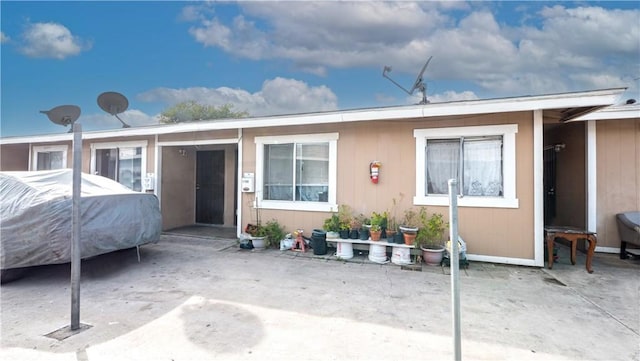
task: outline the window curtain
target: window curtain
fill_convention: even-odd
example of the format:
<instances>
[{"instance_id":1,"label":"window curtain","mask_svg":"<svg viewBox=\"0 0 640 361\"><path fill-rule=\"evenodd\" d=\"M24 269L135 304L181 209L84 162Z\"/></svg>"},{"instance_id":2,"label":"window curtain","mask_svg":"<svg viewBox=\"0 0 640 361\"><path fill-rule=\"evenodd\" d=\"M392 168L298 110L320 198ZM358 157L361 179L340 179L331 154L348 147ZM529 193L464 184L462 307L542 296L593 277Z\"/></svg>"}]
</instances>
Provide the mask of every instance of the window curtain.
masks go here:
<instances>
[{"instance_id":1,"label":"window curtain","mask_svg":"<svg viewBox=\"0 0 640 361\"><path fill-rule=\"evenodd\" d=\"M266 200L280 200L293 201L293 186L292 184L294 171L293 166L293 157L294 143L287 144L275 144L265 145L264 150L264 175L263 198Z\"/></svg>"},{"instance_id":2,"label":"window curtain","mask_svg":"<svg viewBox=\"0 0 640 361\"><path fill-rule=\"evenodd\" d=\"M463 194L473 196L503 196L502 161L502 138L501 138L479 139L473 139L465 138L463 145Z\"/></svg>"},{"instance_id":3,"label":"window curtain","mask_svg":"<svg viewBox=\"0 0 640 361\"><path fill-rule=\"evenodd\" d=\"M426 186L427 194L448 194L448 180L454 178L459 179L458 175L460 167L460 139L447 139L445 140L428 140L426 150Z\"/></svg>"}]
</instances>

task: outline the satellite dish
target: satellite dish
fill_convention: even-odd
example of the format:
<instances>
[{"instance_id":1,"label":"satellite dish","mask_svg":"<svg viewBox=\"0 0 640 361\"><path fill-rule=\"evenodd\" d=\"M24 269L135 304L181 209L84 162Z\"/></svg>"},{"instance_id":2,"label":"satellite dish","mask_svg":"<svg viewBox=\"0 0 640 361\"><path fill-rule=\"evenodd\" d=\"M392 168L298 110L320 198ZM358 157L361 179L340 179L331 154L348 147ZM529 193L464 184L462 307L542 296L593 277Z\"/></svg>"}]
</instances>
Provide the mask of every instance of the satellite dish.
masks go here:
<instances>
[{"instance_id":1,"label":"satellite dish","mask_svg":"<svg viewBox=\"0 0 640 361\"><path fill-rule=\"evenodd\" d=\"M49 120L56 124L67 126L72 124L79 118L81 111L80 107L73 105L61 105L53 108L47 111L41 111L39 112L48 115Z\"/></svg>"},{"instance_id":2,"label":"satellite dish","mask_svg":"<svg viewBox=\"0 0 640 361\"><path fill-rule=\"evenodd\" d=\"M387 75L388 72L391 72L392 68L389 66L384 66L383 72L383 76L389 80L408 94L411 95L415 92L416 88L422 92L422 101L418 104L427 104L428 102L426 95L426 86L423 81L423 74L432 58L432 55L426 62L419 73L411 89L412 90L407 90L395 81L388 76Z\"/></svg>"},{"instance_id":3,"label":"satellite dish","mask_svg":"<svg viewBox=\"0 0 640 361\"><path fill-rule=\"evenodd\" d=\"M123 95L119 93L115 92L104 92L98 96L97 101L100 108L106 112L114 116L123 124L123 128L129 128L130 126L123 121L118 115L123 112L127 109L129 104L127 98Z\"/></svg>"}]
</instances>

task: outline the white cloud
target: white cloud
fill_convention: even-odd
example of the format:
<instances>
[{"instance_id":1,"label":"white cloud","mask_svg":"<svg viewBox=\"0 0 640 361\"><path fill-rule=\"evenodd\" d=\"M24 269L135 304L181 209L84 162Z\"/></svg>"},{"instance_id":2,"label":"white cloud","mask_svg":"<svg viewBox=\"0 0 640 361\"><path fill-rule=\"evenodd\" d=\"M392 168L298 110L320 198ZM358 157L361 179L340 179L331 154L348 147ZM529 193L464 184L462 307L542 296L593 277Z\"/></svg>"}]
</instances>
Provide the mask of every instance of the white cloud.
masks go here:
<instances>
[{"instance_id":1,"label":"white cloud","mask_svg":"<svg viewBox=\"0 0 640 361\"><path fill-rule=\"evenodd\" d=\"M445 92L428 96L429 103L436 103L456 101L475 100L479 98L474 92L470 91L457 92L455 91L445 91Z\"/></svg>"},{"instance_id":2,"label":"white cloud","mask_svg":"<svg viewBox=\"0 0 640 361\"><path fill-rule=\"evenodd\" d=\"M7 35L6 36L4 32L0 32L0 43L5 43L9 41L10 41L10 39Z\"/></svg>"},{"instance_id":3,"label":"white cloud","mask_svg":"<svg viewBox=\"0 0 640 361\"><path fill-rule=\"evenodd\" d=\"M78 55L82 50L91 48L90 43L84 41L78 37L74 36L69 29L60 24L50 22L48 23L39 23L29 24L22 35L24 40L21 50L22 53L30 57L63 59L68 57Z\"/></svg>"},{"instance_id":4,"label":"white cloud","mask_svg":"<svg viewBox=\"0 0 640 361\"><path fill-rule=\"evenodd\" d=\"M246 111L252 116L258 116L337 110L337 97L327 86L310 86L306 83L298 80L277 77L264 82L260 91L252 93L242 89L234 89L226 87L214 88L195 87L182 89L156 88L138 95L138 100L148 102L161 102L169 106L186 101L195 101L201 104L220 106L229 103L233 105L233 111Z\"/></svg>"},{"instance_id":5,"label":"white cloud","mask_svg":"<svg viewBox=\"0 0 640 361\"><path fill-rule=\"evenodd\" d=\"M333 68L376 68L382 70L383 65L392 65L396 74L415 74L429 56L435 56L425 75L428 81L470 81L484 93L498 96L580 90L619 86L623 80L640 76L640 65L637 60L640 55L640 11L608 9L589 5L569 8L562 6L544 7L537 13L530 9L543 7L529 2L527 11L515 10L520 18L506 23L498 18L494 9L506 6L487 3L375 2L240 2L242 14L227 23L212 13L198 12L198 22L191 27L191 35L205 46L217 47L235 56L257 60L289 60L293 68L318 75L325 75Z\"/></svg>"}]
</instances>

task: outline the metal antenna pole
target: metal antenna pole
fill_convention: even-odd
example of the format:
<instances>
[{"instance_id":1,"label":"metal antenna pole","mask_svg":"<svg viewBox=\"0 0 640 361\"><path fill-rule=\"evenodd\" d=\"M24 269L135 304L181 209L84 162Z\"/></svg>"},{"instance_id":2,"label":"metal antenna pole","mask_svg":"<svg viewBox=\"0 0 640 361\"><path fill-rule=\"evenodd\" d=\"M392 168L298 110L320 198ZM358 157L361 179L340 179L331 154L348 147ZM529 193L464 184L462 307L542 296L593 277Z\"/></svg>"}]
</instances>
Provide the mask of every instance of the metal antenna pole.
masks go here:
<instances>
[{"instance_id":1,"label":"metal antenna pole","mask_svg":"<svg viewBox=\"0 0 640 361\"><path fill-rule=\"evenodd\" d=\"M458 208L457 203L458 185L456 179L450 179L448 182L450 206L449 209L450 231L451 253L450 251L451 283L453 324L454 356L454 360L461 361L461 350L460 311L459 282L459 265L458 236Z\"/></svg>"},{"instance_id":2,"label":"metal antenna pole","mask_svg":"<svg viewBox=\"0 0 640 361\"><path fill-rule=\"evenodd\" d=\"M75 122L72 126L74 136L73 141L73 174L72 197L72 231L71 254L71 330L78 330L80 327L80 286L81 264L80 231L80 215L81 179L82 147L82 126Z\"/></svg>"}]
</instances>

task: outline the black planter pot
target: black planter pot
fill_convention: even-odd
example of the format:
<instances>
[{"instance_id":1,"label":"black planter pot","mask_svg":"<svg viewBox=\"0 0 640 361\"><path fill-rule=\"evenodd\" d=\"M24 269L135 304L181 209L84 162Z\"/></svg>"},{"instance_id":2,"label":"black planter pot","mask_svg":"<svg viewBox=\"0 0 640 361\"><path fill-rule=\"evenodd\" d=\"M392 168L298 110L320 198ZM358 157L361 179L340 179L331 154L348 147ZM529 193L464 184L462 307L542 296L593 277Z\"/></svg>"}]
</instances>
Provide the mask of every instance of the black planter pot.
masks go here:
<instances>
[{"instance_id":1,"label":"black planter pot","mask_svg":"<svg viewBox=\"0 0 640 361\"><path fill-rule=\"evenodd\" d=\"M403 244L404 242L404 237L402 232L398 232L394 235L393 239L394 243L399 244Z\"/></svg>"},{"instance_id":2,"label":"black planter pot","mask_svg":"<svg viewBox=\"0 0 640 361\"><path fill-rule=\"evenodd\" d=\"M327 254L326 232L322 231L323 230L314 229L312 234L311 243L313 250L314 255L323 255Z\"/></svg>"},{"instance_id":3,"label":"black planter pot","mask_svg":"<svg viewBox=\"0 0 640 361\"><path fill-rule=\"evenodd\" d=\"M382 239L386 239L387 237L386 231L386 227L381 227L382 231L381 232L381 237Z\"/></svg>"},{"instance_id":4,"label":"black planter pot","mask_svg":"<svg viewBox=\"0 0 640 361\"><path fill-rule=\"evenodd\" d=\"M351 230L349 234L349 238L352 239L358 239L359 237L359 235L358 230Z\"/></svg>"},{"instance_id":5,"label":"black planter pot","mask_svg":"<svg viewBox=\"0 0 640 361\"><path fill-rule=\"evenodd\" d=\"M340 230L339 233L341 239L348 239L349 237L349 230Z\"/></svg>"},{"instance_id":6,"label":"black planter pot","mask_svg":"<svg viewBox=\"0 0 640 361\"><path fill-rule=\"evenodd\" d=\"M369 233L367 229L362 229L361 231L360 229L359 238L361 240L368 240L369 236Z\"/></svg>"}]
</instances>

